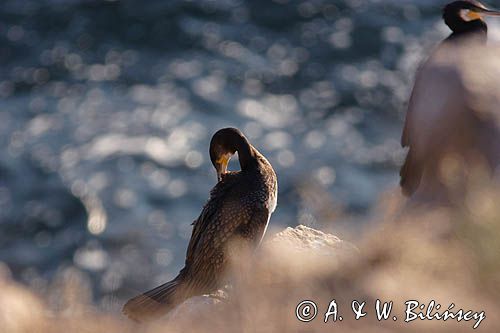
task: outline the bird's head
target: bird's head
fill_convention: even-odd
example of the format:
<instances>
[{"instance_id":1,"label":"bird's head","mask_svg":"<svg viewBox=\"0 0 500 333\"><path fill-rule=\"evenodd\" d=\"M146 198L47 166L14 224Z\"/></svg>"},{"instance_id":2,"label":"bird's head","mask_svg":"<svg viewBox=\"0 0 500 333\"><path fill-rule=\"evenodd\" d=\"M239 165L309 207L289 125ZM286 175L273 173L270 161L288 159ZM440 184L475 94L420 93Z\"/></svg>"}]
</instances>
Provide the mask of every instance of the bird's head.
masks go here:
<instances>
[{"instance_id":1,"label":"bird's head","mask_svg":"<svg viewBox=\"0 0 500 333\"><path fill-rule=\"evenodd\" d=\"M223 175L227 172L227 168L229 161L234 154L239 150L242 145L247 144L247 140L240 130L233 128L225 128L216 132L212 137L209 150L211 161L217 172L217 176L219 181L221 180Z\"/></svg>"},{"instance_id":2,"label":"bird's head","mask_svg":"<svg viewBox=\"0 0 500 333\"><path fill-rule=\"evenodd\" d=\"M452 31L457 32L466 31L471 24L478 24L476 23L484 24L483 17L488 15L491 16L500 16L500 11L490 9L478 1L474 0L464 0L460 1L455 1L445 6L443 10L443 19Z\"/></svg>"}]
</instances>

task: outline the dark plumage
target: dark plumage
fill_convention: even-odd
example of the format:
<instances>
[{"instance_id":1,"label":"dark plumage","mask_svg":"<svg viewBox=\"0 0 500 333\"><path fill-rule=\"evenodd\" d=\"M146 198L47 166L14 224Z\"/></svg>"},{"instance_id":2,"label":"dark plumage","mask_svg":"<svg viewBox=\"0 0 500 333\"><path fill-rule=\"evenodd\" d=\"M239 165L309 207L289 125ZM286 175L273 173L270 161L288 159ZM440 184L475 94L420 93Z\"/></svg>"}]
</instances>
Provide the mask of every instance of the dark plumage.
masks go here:
<instances>
[{"instance_id":1,"label":"dark plumage","mask_svg":"<svg viewBox=\"0 0 500 333\"><path fill-rule=\"evenodd\" d=\"M146 321L165 314L186 299L192 296L210 293L225 283L228 263L228 245L234 242L254 248L259 244L266 230L269 219L276 206L277 194L277 178L271 165L264 156L253 147L239 130L232 128L225 128L214 134L210 146L210 158L217 171L219 181L211 191L209 199L194 225L186 256L185 266L175 279L130 300L125 305L122 312L135 321ZM242 171L226 172L229 159L237 151Z\"/></svg>"},{"instance_id":2,"label":"dark plumage","mask_svg":"<svg viewBox=\"0 0 500 333\"><path fill-rule=\"evenodd\" d=\"M450 35L418 70L409 103L402 138L402 147L410 147L406 159L400 171L402 192L410 197L423 187L427 193L436 193L440 182L440 171L442 159L451 153L465 156L475 150L481 150L487 154L486 150L493 150L491 145L497 135L491 121L480 119L471 104L471 93L463 83L463 75L459 57L464 56L464 51L484 47L487 40L487 26L482 17L486 15L499 16L499 12L488 9L477 0L454 1L443 8L443 19L452 31Z\"/></svg>"},{"instance_id":3,"label":"dark plumage","mask_svg":"<svg viewBox=\"0 0 500 333\"><path fill-rule=\"evenodd\" d=\"M452 34L446 39L449 40L459 39L462 37L469 37L473 35L483 40L486 40L487 26L478 13L481 11L489 11L484 5L477 1L471 0L465 1L455 1L445 6L443 10L443 19L446 25L452 30Z\"/></svg>"}]
</instances>

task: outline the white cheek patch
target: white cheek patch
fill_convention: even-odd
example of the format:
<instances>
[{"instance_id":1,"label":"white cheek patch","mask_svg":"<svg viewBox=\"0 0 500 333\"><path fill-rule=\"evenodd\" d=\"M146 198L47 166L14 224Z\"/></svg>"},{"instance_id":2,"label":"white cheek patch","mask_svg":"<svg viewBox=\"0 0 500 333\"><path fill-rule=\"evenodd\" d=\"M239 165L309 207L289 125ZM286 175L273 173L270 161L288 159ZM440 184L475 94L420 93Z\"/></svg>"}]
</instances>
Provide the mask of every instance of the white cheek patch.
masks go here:
<instances>
[{"instance_id":1,"label":"white cheek patch","mask_svg":"<svg viewBox=\"0 0 500 333\"><path fill-rule=\"evenodd\" d=\"M462 19L466 22L468 22L481 19L482 17L481 13L479 13L476 11L471 10L467 9L462 9L459 14Z\"/></svg>"},{"instance_id":2,"label":"white cheek patch","mask_svg":"<svg viewBox=\"0 0 500 333\"><path fill-rule=\"evenodd\" d=\"M474 19L470 16L471 12L469 9L461 9L459 14L462 19L467 22L468 22Z\"/></svg>"}]
</instances>

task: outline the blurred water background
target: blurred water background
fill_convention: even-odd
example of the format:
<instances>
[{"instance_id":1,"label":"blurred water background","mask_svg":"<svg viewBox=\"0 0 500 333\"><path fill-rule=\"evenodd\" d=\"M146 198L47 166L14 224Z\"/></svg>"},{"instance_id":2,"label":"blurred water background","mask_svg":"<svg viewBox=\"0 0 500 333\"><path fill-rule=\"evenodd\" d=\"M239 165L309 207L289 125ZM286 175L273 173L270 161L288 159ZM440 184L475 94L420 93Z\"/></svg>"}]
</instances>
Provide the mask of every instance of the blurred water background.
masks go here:
<instances>
[{"instance_id":1,"label":"blurred water background","mask_svg":"<svg viewBox=\"0 0 500 333\"><path fill-rule=\"evenodd\" d=\"M440 18L441 1L429 0L246 0L150 0L146 1L58 0L4 0L0 1L0 247L0 260L15 278L42 292L50 286L50 280L69 267L85 273L97 305L117 310L125 298L174 276L182 265L193 222L217 179L208 157L209 137L220 127L235 126L241 129L256 147L268 157L279 175L279 206L272 219L272 226L304 224L326 229L341 225L359 225L383 192L397 186L399 164L403 156L399 140L405 108L415 70L421 60L448 31ZM491 20L491 37L498 40L498 26ZM238 168L237 160L230 167Z\"/></svg>"}]
</instances>

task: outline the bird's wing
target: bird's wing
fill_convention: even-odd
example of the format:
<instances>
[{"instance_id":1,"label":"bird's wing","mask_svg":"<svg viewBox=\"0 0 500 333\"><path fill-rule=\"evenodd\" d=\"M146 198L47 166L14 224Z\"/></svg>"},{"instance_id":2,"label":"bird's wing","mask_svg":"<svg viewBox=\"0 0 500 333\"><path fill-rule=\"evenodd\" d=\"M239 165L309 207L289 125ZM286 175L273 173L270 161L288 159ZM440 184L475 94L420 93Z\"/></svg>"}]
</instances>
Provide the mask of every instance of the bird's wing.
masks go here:
<instances>
[{"instance_id":1,"label":"bird's wing","mask_svg":"<svg viewBox=\"0 0 500 333\"><path fill-rule=\"evenodd\" d=\"M193 262L194 255L200 244L200 241L205 231L209 230L210 226L216 224L214 220L220 217L220 212L223 207L227 197L228 197L230 191L234 186L237 181L237 175L229 175L229 177L225 177L224 180L216 184L210 193L210 197L199 216L193 223L193 228L186 256L186 266Z\"/></svg>"},{"instance_id":2,"label":"bird's wing","mask_svg":"<svg viewBox=\"0 0 500 333\"><path fill-rule=\"evenodd\" d=\"M175 279L129 300L122 311L132 319L138 321L146 321L159 316L169 311L187 297L194 295L201 290L206 291L207 284L211 288L210 283L216 279L211 278L217 270L217 263L213 260L219 260L218 253L221 248L215 244L222 243L237 226L226 223L220 223L222 218L228 214L228 208L232 211L237 208L238 200L230 200L231 192L239 178L237 174L232 174L227 176L212 189L209 200L205 205L199 217L193 224L194 225L190 242L188 248L186 260L186 266ZM183 279L183 274L187 273L187 268L199 275L209 277L205 279Z\"/></svg>"},{"instance_id":3,"label":"bird's wing","mask_svg":"<svg viewBox=\"0 0 500 333\"><path fill-rule=\"evenodd\" d=\"M268 208L260 202L259 198L248 195L241 195L240 189L234 188L224 191L216 187L212 192L210 200L205 206L200 216L194 225L192 238L188 247L184 274L196 275L201 274L201 279L191 278L189 289L194 290L205 289L209 287L216 287L212 283L218 280L217 276L225 265L233 248L226 248L235 244L230 242L234 240L240 245L248 246L252 248L260 242L265 231L270 213ZM245 242L238 242L235 236L245 239Z\"/></svg>"},{"instance_id":4,"label":"bird's wing","mask_svg":"<svg viewBox=\"0 0 500 333\"><path fill-rule=\"evenodd\" d=\"M440 145L441 141L452 126L450 122L464 109L464 90L461 80L459 67L453 56L452 50L443 47L431 56L427 62L422 65L417 73L414 86L409 103L402 138L402 145L409 148L408 154L405 163L401 169L401 185L404 193L410 195L415 192L419 185L424 171L426 157L431 155L434 149Z\"/></svg>"},{"instance_id":5,"label":"bird's wing","mask_svg":"<svg viewBox=\"0 0 500 333\"><path fill-rule=\"evenodd\" d=\"M258 246L262 240L266 231L270 217L272 213L267 205L258 203L253 205L250 218L243 224L239 226L236 232L239 236L249 241L248 244L254 247Z\"/></svg>"}]
</instances>

